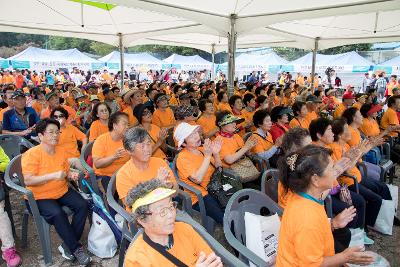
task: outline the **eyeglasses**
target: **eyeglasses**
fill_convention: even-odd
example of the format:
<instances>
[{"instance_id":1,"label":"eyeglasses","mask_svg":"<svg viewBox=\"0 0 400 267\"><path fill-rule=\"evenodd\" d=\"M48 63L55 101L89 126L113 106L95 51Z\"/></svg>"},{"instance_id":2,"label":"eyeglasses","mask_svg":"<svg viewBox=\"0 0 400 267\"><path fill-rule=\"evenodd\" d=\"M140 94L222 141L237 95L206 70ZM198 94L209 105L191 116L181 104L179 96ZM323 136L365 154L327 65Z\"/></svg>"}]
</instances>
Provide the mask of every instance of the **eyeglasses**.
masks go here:
<instances>
[{"instance_id":1,"label":"eyeglasses","mask_svg":"<svg viewBox=\"0 0 400 267\"><path fill-rule=\"evenodd\" d=\"M53 118L56 119L61 119L66 117L63 115L53 115Z\"/></svg>"},{"instance_id":2,"label":"eyeglasses","mask_svg":"<svg viewBox=\"0 0 400 267\"><path fill-rule=\"evenodd\" d=\"M176 201L173 201L171 205L168 207L163 208L161 209L157 212L151 212L145 214L147 215L159 215L161 217L165 217L168 213L169 212L175 212L178 204Z\"/></svg>"},{"instance_id":3,"label":"eyeglasses","mask_svg":"<svg viewBox=\"0 0 400 267\"><path fill-rule=\"evenodd\" d=\"M151 114L151 111L147 110L144 110L143 112L143 116L146 116Z\"/></svg>"}]
</instances>

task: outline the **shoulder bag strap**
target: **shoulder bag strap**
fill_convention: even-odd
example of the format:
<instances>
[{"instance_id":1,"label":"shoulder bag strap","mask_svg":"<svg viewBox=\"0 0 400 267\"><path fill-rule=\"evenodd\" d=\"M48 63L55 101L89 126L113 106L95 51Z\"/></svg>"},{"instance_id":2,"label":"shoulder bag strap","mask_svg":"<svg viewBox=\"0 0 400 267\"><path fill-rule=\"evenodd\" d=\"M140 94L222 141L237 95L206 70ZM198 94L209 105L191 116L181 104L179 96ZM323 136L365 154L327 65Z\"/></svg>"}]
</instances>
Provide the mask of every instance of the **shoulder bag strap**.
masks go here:
<instances>
[{"instance_id":1,"label":"shoulder bag strap","mask_svg":"<svg viewBox=\"0 0 400 267\"><path fill-rule=\"evenodd\" d=\"M143 232L143 240L154 249L174 264L175 266L180 267L187 267L189 266L185 264L173 255L166 250L163 246L154 242L147 236L145 232Z\"/></svg>"}]
</instances>

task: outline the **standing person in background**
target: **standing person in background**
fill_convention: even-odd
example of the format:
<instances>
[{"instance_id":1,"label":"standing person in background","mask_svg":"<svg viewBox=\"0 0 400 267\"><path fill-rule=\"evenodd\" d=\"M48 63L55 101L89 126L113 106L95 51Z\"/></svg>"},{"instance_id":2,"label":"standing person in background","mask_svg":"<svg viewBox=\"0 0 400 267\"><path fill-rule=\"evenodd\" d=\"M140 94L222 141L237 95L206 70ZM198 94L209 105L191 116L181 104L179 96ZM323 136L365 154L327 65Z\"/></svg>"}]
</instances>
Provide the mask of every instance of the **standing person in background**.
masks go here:
<instances>
[{"instance_id":1,"label":"standing person in background","mask_svg":"<svg viewBox=\"0 0 400 267\"><path fill-rule=\"evenodd\" d=\"M375 87L373 88L377 89L378 99L381 100L383 99L385 94L387 83L386 79L383 77L383 73L379 73L378 75L378 79L376 80Z\"/></svg>"},{"instance_id":2,"label":"standing person in background","mask_svg":"<svg viewBox=\"0 0 400 267\"><path fill-rule=\"evenodd\" d=\"M398 87L397 79L397 75L391 75L390 78L390 80L386 87L386 91L385 94L386 98L388 96L392 96L393 94L393 89L397 87Z\"/></svg>"},{"instance_id":3,"label":"standing person in background","mask_svg":"<svg viewBox=\"0 0 400 267\"><path fill-rule=\"evenodd\" d=\"M360 93L367 93L367 90L370 86L372 81L369 76L369 73L368 72L364 74L364 78L363 79L361 88L359 92Z\"/></svg>"}]
</instances>

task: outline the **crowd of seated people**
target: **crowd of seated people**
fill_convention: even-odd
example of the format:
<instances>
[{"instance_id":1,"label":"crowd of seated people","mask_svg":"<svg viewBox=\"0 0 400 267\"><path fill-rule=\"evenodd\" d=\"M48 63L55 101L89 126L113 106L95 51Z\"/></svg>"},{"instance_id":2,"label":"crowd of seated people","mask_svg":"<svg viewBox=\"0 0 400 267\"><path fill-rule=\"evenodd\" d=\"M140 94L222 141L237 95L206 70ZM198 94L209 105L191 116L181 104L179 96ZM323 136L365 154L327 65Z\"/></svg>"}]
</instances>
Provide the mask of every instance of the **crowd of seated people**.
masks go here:
<instances>
[{"instance_id":1,"label":"crowd of seated people","mask_svg":"<svg viewBox=\"0 0 400 267\"><path fill-rule=\"evenodd\" d=\"M117 199L144 232L127 250L124 266L172 266L168 259L150 248L151 244L156 243L188 266L222 266L221 260L194 229L184 223L175 222L178 185L177 178L201 192L207 215L219 225L223 224L224 208L218 199L207 190L215 170L233 169L246 159L261 159L264 164L258 165L253 161L254 167L261 172L267 168L279 168L280 178L277 189L279 205L284 209L279 239L277 266L341 266L346 263L367 264L373 260L369 255L349 246L351 229L363 229L365 244L374 244L368 234L368 227L374 227L383 200L392 200L390 192L382 177L380 166L363 160L364 154L386 142L391 142L392 160L397 164L400 159L398 138L400 111L400 96L393 95L380 104L373 89L356 95L352 86L340 97L333 88L325 88L320 85L310 86L301 74L293 80L284 73L278 83L257 81L243 85L235 84L232 92L225 81L206 81L198 83L184 81L126 82L121 89L113 79L90 79L78 85L67 78L54 81L53 85L25 82L18 89L13 82L1 85L2 109L0 113L3 134L10 134L25 138L35 146L22 154L21 162L25 185L32 191L40 213L49 224L54 226L62 242L58 248L63 257L71 261L76 260L82 265L89 265L91 258L82 245L81 239L87 216L90 212L87 202L68 184L76 182L79 177L89 178L80 160L82 149L90 142L94 142L87 163L93 168L100 194L105 197L110 178L115 175ZM3 257L9 266L18 266L22 260L16 250L10 227L0 201L0 222ZM328 194L331 198L333 217L329 222L322 201ZM190 190L183 189L190 197L193 210L200 211L199 197ZM9 160L0 149L0 172L4 172ZM67 206L74 212L71 222L61 206ZM343 201L340 195L343 189L347 190L351 203ZM259 188L260 176L253 185ZM112 217L117 213L108 207ZM172 170L175 161L176 175Z\"/></svg>"}]
</instances>

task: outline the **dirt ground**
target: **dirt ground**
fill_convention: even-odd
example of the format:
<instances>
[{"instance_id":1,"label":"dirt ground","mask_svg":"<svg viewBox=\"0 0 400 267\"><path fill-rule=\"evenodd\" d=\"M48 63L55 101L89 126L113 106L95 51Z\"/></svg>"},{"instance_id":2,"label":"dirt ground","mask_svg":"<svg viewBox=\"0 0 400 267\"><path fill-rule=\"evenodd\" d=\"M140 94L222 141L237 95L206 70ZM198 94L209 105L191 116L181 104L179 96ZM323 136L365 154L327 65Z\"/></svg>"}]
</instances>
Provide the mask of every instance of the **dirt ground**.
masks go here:
<instances>
[{"instance_id":1,"label":"dirt ground","mask_svg":"<svg viewBox=\"0 0 400 267\"><path fill-rule=\"evenodd\" d=\"M13 208L15 226L17 233L16 243L18 251L19 251L23 258L23 262L22 266L30 267L39 266L45 266L41 252L41 249L36 230L32 219L29 220L28 247L23 249L20 244L22 216L24 208L22 204L21 199L17 194L11 192L11 200ZM366 248L367 249L378 253L387 259L390 263L392 267L400 267L400 227L394 227L392 236L387 236L374 232L370 232L370 236L375 242L375 244ZM51 229L53 260L54 264L51 266L77 266L77 263L72 263L62 258L57 248L61 242L53 227ZM90 266L95 267L111 267L118 266L118 253L111 259L101 259L92 255L93 261ZM227 247L228 245L224 237L222 227L217 227L214 237ZM89 229L89 224L87 224L85 230L83 240L84 244L86 242ZM399 186L400 182L398 178L393 182ZM0 266L6 266L4 261L1 260ZM400 178L400 170L396 173ZM400 213L398 210L398 214L400 217Z\"/></svg>"}]
</instances>

